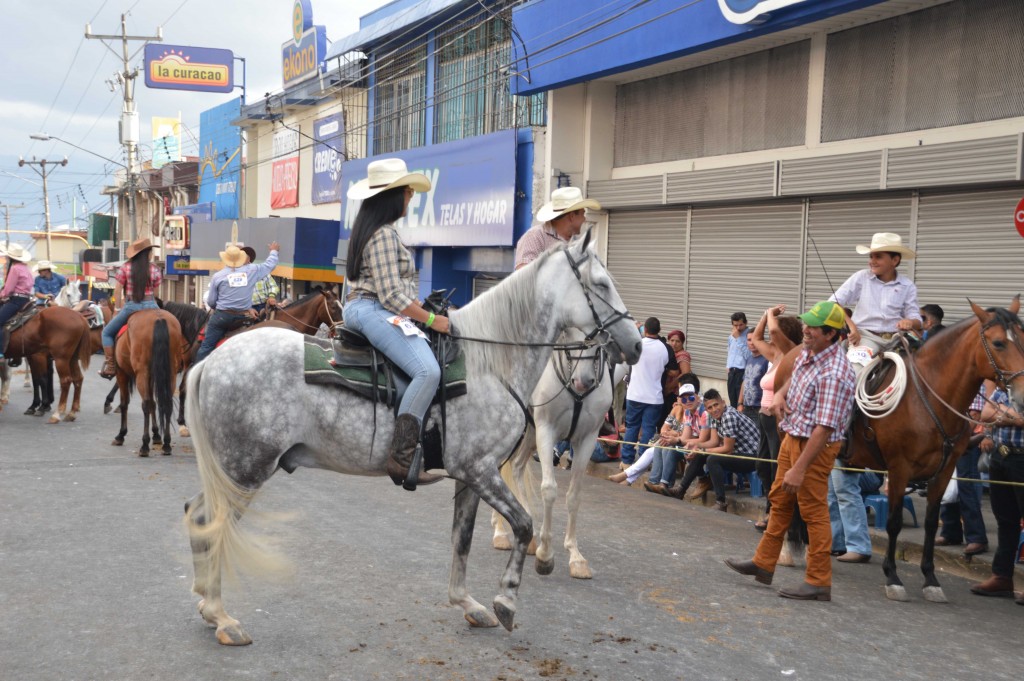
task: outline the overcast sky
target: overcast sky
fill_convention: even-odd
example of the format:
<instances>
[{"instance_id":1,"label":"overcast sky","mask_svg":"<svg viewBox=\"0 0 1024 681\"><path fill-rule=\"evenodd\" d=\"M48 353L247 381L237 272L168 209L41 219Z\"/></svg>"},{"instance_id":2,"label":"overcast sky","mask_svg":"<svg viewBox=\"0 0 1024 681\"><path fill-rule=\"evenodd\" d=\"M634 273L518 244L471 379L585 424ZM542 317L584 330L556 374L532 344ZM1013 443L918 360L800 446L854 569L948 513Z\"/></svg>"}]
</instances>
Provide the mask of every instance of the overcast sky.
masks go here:
<instances>
[{"instance_id":1,"label":"overcast sky","mask_svg":"<svg viewBox=\"0 0 1024 681\"><path fill-rule=\"evenodd\" d=\"M0 63L5 64L0 92L0 203L25 204L25 208L11 212L11 229L41 229L44 223L41 181L29 166L18 168L18 156L60 160L66 155L70 162L48 176L52 225L68 224L72 217L71 198L77 197L79 218L91 211L107 211L110 201L98 191L112 181L109 172L118 168L64 143L33 141L28 136L38 132L58 136L107 158L124 163L123 149L118 142L118 123L122 102L121 90L111 91L105 82L121 69L121 61L99 40L84 40L84 25L91 23L93 34L120 34L120 15L127 10L129 35L154 35L162 25L164 44L225 48L246 60L248 102L282 89L281 46L290 36L293 0L35 0L31 2L4 0ZM200 112L230 99L230 95L147 89L140 71L135 97L140 119L141 158L150 159L151 116L182 116L184 154L197 154ZM385 0L313 0L313 23L325 25L328 40L337 40L358 30L359 17L389 2ZM142 67L141 50L132 63ZM242 81L240 71L236 69L235 83Z\"/></svg>"}]
</instances>

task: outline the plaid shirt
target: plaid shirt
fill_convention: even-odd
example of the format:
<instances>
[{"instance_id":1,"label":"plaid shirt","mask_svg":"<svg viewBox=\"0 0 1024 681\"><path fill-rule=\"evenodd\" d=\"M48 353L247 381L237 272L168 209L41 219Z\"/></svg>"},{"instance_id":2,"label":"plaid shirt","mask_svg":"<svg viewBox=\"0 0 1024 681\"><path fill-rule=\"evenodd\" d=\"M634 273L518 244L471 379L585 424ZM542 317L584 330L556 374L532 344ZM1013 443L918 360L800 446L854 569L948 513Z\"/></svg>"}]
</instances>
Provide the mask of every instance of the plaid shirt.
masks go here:
<instances>
[{"instance_id":1,"label":"plaid shirt","mask_svg":"<svg viewBox=\"0 0 1024 681\"><path fill-rule=\"evenodd\" d=\"M277 298L280 292L280 288L275 279L270 275L256 282L252 297L252 304L255 305L265 304L270 297Z\"/></svg>"},{"instance_id":2,"label":"plaid shirt","mask_svg":"<svg viewBox=\"0 0 1024 681\"><path fill-rule=\"evenodd\" d=\"M756 424L749 418L744 416L729 404L720 419L709 418L709 427L716 430L722 438L734 438L733 454L744 456L757 456L760 440L760 433Z\"/></svg>"},{"instance_id":3,"label":"plaid shirt","mask_svg":"<svg viewBox=\"0 0 1024 681\"><path fill-rule=\"evenodd\" d=\"M116 275L116 281L122 285L124 290L124 301L129 302L133 300L133 292L131 272L132 262L128 261L123 264ZM149 263L150 271L150 278L149 285L145 288L144 295L151 298L162 280L162 273L159 267L153 263Z\"/></svg>"},{"instance_id":4,"label":"plaid shirt","mask_svg":"<svg viewBox=\"0 0 1024 681\"><path fill-rule=\"evenodd\" d=\"M365 292L377 295L383 307L398 314L415 301L418 293L415 279L416 271L412 255L402 243L394 226L386 225L378 229L363 249L361 268L356 277L348 282L351 292Z\"/></svg>"},{"instance_id":5,"label":"plaid shirt","mask_svg":"<svg viewBox=\"0 0 1024 681\"><path fill-rule=\"evenodd\" d=\"M517 244L515 254L515 269L527 265L538 257L546 250L557 243L566 243L557 233L548 221L532 227L522 236Z\"/></svg>"},{"instance_id":6,"label":"plaid shirt","mask_svg":"<svg viewBox=\"0 0 1024 681\"><path fill-rule=\"evenodd\" d=\"M991 436L996 445L1007 445L1013 447L1024 447L1024 428L1016 426L1005 426L1003 427L993 427ZM1013 408L1006 392L1001 389L996 389L991 398L992 401L1007 408Z\"/></svg>"},{"instance_id":7,"label":"plaid shirt","mask_svg":"<svg viewBox=\"0 0 1024 681\"><path fill-rule=\"evenodd\" d=\"M811 354L804 348L796 360L786 401L791 411L780 424L781 430L795 437L809 438L815 426L820 425L833 429L828 442L842 441L845 437L845 426L852 408L855 389L855 373L840 344L835 343L819 354Z\"/></svg>"}]
</instances>

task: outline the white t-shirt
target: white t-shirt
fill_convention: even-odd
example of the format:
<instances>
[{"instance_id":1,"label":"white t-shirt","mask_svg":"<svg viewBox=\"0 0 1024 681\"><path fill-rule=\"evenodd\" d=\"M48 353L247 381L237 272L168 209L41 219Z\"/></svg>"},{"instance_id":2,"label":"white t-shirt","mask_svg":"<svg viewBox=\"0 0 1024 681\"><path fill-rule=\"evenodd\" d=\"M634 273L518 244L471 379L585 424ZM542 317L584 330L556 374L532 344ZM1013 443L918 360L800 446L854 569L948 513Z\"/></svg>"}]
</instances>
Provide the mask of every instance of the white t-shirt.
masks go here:
<instances>
[{"instance_id":1,"label":"white t-shirt","mask_svg":"<svg viewBox=\"0 0 1024 681\"><path fill-rule=\"evenodd\" d=\"M662 376L669 361L668 347L659 339L645 336L642 340L643 347L640 359L632 368L630 375L626 398L630 400L647 404L663 404L663 391L661 381Z\"/></svg>"}]
</instances>

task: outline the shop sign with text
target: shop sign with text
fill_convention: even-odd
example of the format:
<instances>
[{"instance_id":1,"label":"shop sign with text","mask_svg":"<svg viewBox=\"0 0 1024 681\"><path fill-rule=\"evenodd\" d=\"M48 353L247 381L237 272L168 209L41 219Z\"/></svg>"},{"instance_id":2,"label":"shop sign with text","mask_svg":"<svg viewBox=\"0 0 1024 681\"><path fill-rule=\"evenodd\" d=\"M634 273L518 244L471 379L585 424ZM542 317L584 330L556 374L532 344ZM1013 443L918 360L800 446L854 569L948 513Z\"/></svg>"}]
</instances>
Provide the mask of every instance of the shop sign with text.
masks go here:
<instances>
[{"instance_id":1,"label":"shop sign with text","mask_svg":"<svg viewBox=\"0 0 1024 681\"><path fill-rule=\"evenodd\" d=\"M155 43L145 45L145 85L150 88L229 93L234 89L233 76L234 57L231 50L212 48L167 45Z\"/></svg>"},{"instance_id":2,"label":"shop sign with text","mask_svg":"<svg viewBox=\"0 0 1024 681\"><path fill-rule=\"evenodd\" d=\"M323 70L323 59L326 54L326 28L322 25L313 25L312 7L310 0L296 0L293 7L292 18L292 39L282 44L282 66L283 84L285 88L302 81Z\"/></svg>"}]
</instances>

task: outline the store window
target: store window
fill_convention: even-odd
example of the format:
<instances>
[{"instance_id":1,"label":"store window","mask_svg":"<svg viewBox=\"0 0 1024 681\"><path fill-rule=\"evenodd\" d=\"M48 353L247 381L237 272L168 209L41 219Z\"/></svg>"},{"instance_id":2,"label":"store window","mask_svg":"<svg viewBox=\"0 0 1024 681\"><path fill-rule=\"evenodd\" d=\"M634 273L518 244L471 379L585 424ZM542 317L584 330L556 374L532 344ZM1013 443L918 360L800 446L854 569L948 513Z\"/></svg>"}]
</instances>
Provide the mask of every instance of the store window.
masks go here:
<instances>
[{"instance_id":1,"label":"store window","mask_svg":"<svg viewBox=\"0 0 1024 681\"><path fill-rule=\"evenodd\" d=\"M394 55L385 54L375 55L376 73L374 92L374 155L378 155L423 146L425 142L426 70L426 47L422 46Z\"/></svg>"}]
</instances>

